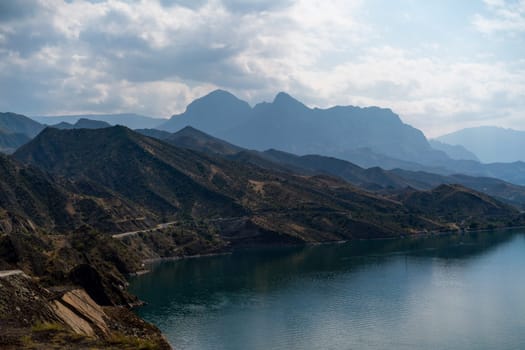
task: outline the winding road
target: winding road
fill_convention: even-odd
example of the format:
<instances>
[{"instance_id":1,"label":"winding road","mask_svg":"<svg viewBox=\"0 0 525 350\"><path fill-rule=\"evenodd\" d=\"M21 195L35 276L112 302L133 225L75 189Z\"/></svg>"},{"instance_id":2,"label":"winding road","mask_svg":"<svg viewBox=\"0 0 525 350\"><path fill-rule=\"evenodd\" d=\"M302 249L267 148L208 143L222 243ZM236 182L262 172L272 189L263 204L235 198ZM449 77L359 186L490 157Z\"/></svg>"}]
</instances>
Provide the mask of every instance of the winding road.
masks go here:
<instances>
[{"instance_id":1,"label":"winding road","mask_svg":"<svg viewBox=\"0 0 525 350\"><path fill-rule=\"evenodd\" d=\"M136 235L140 233L156 231L157 230L164 229L170 226L174 225L178 223L177 221L172 221L174 222L169 222L156 225L155 227L142 230L133 231L117 234L112 235L113 238L120 239L127 237Z\"/></svg>"}]
</instances>

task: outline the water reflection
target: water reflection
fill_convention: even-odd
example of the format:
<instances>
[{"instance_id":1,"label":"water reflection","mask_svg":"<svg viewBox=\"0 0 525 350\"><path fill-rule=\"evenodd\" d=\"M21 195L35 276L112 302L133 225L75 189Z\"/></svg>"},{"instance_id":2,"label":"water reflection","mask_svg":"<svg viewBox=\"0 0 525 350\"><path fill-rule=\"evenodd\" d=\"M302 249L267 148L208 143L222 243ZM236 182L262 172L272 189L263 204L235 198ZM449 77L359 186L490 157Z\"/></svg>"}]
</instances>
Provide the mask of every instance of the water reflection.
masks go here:
<instances>
[{"instance_id":1,"label":"water reflection","mask_svg":"<svg viewBox=\"0 0 525 350\"><path fill-rule=\"evenodd\" d=\"M525 326L515 311L525 312L525 303L518 295L525 290L525 282L522 276L507 270L513 266L525 267L524 240L520 232L489 232L467 235L395 240L351 242L346 244L245 250L230 255L161 263L155 266L152 273L133 279L131 290L150 304L138 311L142 316L158 325L178 349L207 349L280 348L284 349L347 348L422 348L442 348L446 345L479 343L480 348L487 344L506 347L504 343L490 343L485 338L491 333L502 336L512 345L521 344L524 339L507 333ZM444 332L441 340L433 331ZM512 288L502 288L506 283L513 283ZM508 327L496 326L502 321Z\"/></svg>"}]
</instances>

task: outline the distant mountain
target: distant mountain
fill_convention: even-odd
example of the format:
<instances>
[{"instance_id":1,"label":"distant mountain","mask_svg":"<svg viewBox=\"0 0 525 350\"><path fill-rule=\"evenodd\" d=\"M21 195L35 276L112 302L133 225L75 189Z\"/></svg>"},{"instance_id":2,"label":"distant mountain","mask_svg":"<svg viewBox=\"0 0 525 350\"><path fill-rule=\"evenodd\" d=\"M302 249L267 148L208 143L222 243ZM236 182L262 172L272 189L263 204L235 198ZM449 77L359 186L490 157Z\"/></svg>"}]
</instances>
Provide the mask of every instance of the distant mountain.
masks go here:
<instances>
[{"instance_id":1,"label":"distant mountain","mask_svg":"<svg viewBox=\"0 0 525 350\"><path fill-rule=\"evenodd\" d=\"M191 149L198 151L211 153L215 153L223 155L233 155L243 150L242 148L234 145L227 142L211 136L194 128L188 126L171 135L164 140L168 143L180 147Z\"/></svg>"},{"instance_id":2,"label":"distant mountain","mask_svg":"<svg viewBox=\"0 0 525 350\"><path fill-rule=\"evenodd\" d=\"M164 119L151 117L130 113L126 114L97 114L75 115L53 116L33 116L31 118L43 124L50 125L55 125L59 123L64 122L71 124L75 124L80 119L86 119L103 121L111 125L122 125L132 129L154 128L165 121Z\"/></svg>"},{"instance_id":3,"label":"distant mountain","mask_svg":"<svg viewBox=\"0 0 525 350\"><path fill-rule=\"evenodd\" d=\"M75 124L71 124L66 122L61 122L57 124L51 126L51 127L59 129L68 129L66 130L75 129L95 129L111 127L112 126L108 123L103 121L93 120L85 118L80 118Z\"/></svg>"},{"instance_id":4,"label":"distant mountain","mask_svg":"<svg viewBox=\"0 0 525 350\"><path fill-rule=\"evenodd\" d=\"M444 184L458 184L494 197L498 199L521 208L525 208L525 187L513 184L496 178L461 175L444 175L419 171L414 171L398 169L386 170L378 167L362 168L352 163L335 158L316 155L297 156L292 154L273 150L262 152L257 152L257 156L252 154L248 161L264 167L273 167L267 164L278 163L280 166L294 172L309 174L327 174L339 177L361 188L382 193L404 189L408 187L419 190L428 190ZM263 157L266 163L257 160L256 156ZM240 158L246 158L243 154Z\"/></svg>"},{"instance_id":5,"label":"distant mountain","mask_svg":"<svg viewBox=\"0 0 525 350\"><path fill-rule=\"evenodd\" d=\"M25 116L18 114L8 112L6 113L0 113L0 130L9 133L15 133L24 134L31 138L35 136L44 129L43 125Z\"/></svg>"},{"instance_id":6,"label":"distant mountain","mask_svg":"<svg viewBox=\"0 0 525 350\"><path fill-rule=\"evenodd\" d=\"M165 128L169 131L179 130L186 126L191 126L233 144L249 149L260 150L275 149L300 155L315 154L334 157L349 161L365 168L378 166L384 169L403 169L449 175L461 173L473 176L494 177L520 185L525 185L525 163L501 164L482 164L474 160L464 159L452 159L444 151L433 149L421 131L403 123L398 116L388 109L373 107L362 108L349 106L338 106L327 109L310 108L285 93L279 93L271 103L261 103L252 108L228 92L217 90L191 103L185 112L174 116L158 128ZM444 146L454 157L465 158L467 154L457 148Z\"/></svg>"},{"instance_id":7,"label":"distant mountain","mask_svg":"<svg viewBox=\"0 0 525 350\"><path fill-rule=\"evenodd\" d=\"M468 150L464 147L460 145L452 145L436 140L429 140L430 145L435 149L445 152L450 158L457 160L470 160L479 161L476 155Z\"/></svg>"},{"instance_id":8,"label":"distant mountain","mask_svg":"<svg viewBox=\"0 0 525 350\"><path fill-rule=\"evenodd\" d=\"M430 164L437 159L448 159L444 153L431 148L422 132L408 125L402 123L398 116L390 110L376 107L361 108L357 107L335 107L328 109L311 109L284 92L279 93L271 103L261 103L252 108L247 103L224 91L218 90L191 103L183 114L173 116L169 121L158 127L171 131L176 131L188 125L240 146L251 149L262 150L273 148L297 154L314 154L328 155L344 158L345 152L361 148L368 148L377 153L402 160Z\"/></svg>"},{"instance_id":9,"label":"distant mountain","mask_svg":"<svg viewBox=\"0 0 525 350\"><path fill-rule=\"evenodd\" d=\"M75 129L75 128L74 124L71 124L67 122L60 122L56 124L49 126L58 129L67 130L71 129Z\"/></svg>"},{"instance_id":10,"label":"distant mountain","mask_svg":"<svg viewBox=\"0 0 525 350\"><path fill-rule=\"evenodd\" d=\"M522 151L525 150L525 131L521 131L488 126L469 128L460 130L437 138L437 140L453 145L460 145L475 153L480 160L485 163L500 163L521 161L525 161L525 153Z\"/></svg>"},{"instance_id":11,"label":"distant mountain","mask_svg":"<svg viewBox=\"0 0 525 350\"><path fill-rule=\"evenodd\" d=\"M135 129L134 131L146 136L154 138L161 140L164 140L168 138L172 135L172 133L164 130L160 130L152 128L147 128L149 129Z\"/></svg>"},{"instance_id":12,"label":"distant mountain","mask_svg":"<svg viewBox=\"0 0 525 350\"><path fill-rule=\"evenodd\" d=\"M339 177L358 187L371 191L380 192L389 192L401 190L408 187L419 190L428 190L443 184L459 184L494 197L519 207L525 208L525 187L516 185L494 178L463 175L445 175L419 171L413 171L397 169L387 170L377 167L372 167L365 169L350 162L332 157L313 155L298 156L290 153L276 150L269 150L262 152L244 149L211 136L191 127L187 127L174 134L161 134L164 140L176 146L221 156L236 161L253 164L266 169L309 175L315 175L324 174Z\"/></svg>"},{"instance_id":13,"label":"distant mountain","mask_svg":"<svg viewBox=\"0 0 525 350\"><path fill-rule=\"evenodd\" d=\"M14 152L17 148L29 141L31 139L27 135L20 133L10 133L0 130L0 152L9 154Z\"/></svg>"},{"instance_id":14,"label":"distant mountain","mask_svg":"<svg viewBox=\"0 0 525 350\"><path fill-rule=\"evenodd\" d=\"M172 116L169 120L162 124L158 125L158 129L174 132L179 130L187 126L191 126L199 130L221 137L222 134L230 129L247 121L251 116L252 110L248 103L239 99L229 92L222 90L215 90L207 95L196 100L188 105L185 112L181 114Z\"/></svg>"}]
</instances>

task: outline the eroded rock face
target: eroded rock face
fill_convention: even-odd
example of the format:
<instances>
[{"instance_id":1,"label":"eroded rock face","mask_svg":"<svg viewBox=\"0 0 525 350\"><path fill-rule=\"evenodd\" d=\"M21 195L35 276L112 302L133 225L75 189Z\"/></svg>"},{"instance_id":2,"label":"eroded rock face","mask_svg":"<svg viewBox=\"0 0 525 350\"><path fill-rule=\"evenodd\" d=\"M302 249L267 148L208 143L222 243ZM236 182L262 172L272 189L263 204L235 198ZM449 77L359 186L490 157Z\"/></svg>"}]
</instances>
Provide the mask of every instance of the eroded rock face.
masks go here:
<instances>
[{"instance_id":1,"label":"eroded rock face","mask_svg":"<svg viewBox=\"0 0 525 350\"><path fill-rule=\"evenodd\" d=\"M130 349L139 348L146 345L150 348L159 349L170 349L169 345L157 328L141 320L128 309L121 307L103 307L96 303L83 288L63 287L49 290L40 286L37 282L19 270L0 271L0 349L22 349L26 348L47 349L71 348L74 343L74 348L83 349L93 348L102 349L109 348Z\"/></svg>"},{"instance_id":2,"label":"eroded rock face","mask_svg":"<svg viewBox=\"0 0 525 350\"><path fill-rule=\"evenodd\" d=\"M88 336L96 336L94 335L108 336L110 331L106 323L107 316L99 305L82 289L76 289L64 293L61 298L52 302L51 306L53 310L60 319L76 333Z\"/></svg>"}]
</instances>

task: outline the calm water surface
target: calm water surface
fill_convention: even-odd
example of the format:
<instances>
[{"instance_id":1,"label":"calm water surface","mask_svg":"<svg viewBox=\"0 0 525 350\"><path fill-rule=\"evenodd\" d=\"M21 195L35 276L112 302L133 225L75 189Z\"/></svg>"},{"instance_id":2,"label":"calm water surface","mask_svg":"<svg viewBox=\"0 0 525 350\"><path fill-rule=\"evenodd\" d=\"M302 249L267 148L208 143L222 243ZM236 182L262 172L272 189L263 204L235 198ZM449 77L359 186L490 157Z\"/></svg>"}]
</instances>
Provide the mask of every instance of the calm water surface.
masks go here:
<instances>
[{"instance_id":1,"label":"calm water surface","mask_svg":"<svg viewBox=\"0 0 525 350\"><path fill-rule=\"evenodd\" d=\"M290 248L247 250L230 255L162 263L155 266L153 273L133 278L130 290L149 304L137 311L142 317L158 326L176 349L501 349L525 349L525 232L486 233L466 236L411 240L395 240Z\"/></svg>"}]
</instances>

